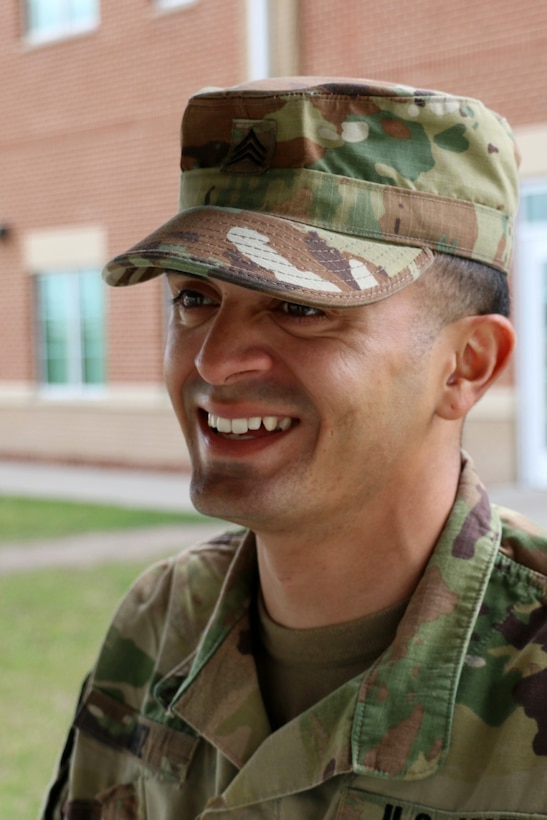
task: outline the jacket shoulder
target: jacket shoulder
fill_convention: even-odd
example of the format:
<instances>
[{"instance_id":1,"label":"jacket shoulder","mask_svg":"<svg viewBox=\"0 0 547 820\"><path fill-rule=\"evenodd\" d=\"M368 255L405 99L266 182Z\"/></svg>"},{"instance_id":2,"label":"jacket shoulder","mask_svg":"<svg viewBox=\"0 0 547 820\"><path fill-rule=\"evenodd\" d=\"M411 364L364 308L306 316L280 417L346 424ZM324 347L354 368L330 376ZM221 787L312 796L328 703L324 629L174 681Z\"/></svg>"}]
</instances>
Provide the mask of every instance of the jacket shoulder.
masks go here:
<instances>
[{"instance_id":1,"label":"jacket shoulder","mask_svg":"<svg viewBox=\"0 0 547 820\"><path fill-rule=\"evenodd\" d=\"M150 567L134 582L115 613L101 649L94 672L94 682L100 686L118 690L117 696L124 700L133 700L137 691L147 690L155 680L171 671L181 660L194 652L217 601L226 574L245 533L238 532L223 534L184 550L176 556L159 562Z\"/></svg>"}]
</instances>

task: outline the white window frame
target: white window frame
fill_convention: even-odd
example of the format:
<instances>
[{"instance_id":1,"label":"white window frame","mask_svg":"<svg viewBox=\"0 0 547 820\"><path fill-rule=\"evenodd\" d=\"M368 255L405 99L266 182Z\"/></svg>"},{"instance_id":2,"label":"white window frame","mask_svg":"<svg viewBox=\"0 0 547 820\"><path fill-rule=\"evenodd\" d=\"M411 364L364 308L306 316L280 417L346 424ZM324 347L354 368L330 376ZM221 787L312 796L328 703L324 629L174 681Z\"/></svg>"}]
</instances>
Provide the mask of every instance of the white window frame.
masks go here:
<instances>
[{"instance_id":1,"label":"white window frame","mask_svg":"<svg viewBox=\"0 0 547 820\"><path fill-rule=\"evenodd\" d=\"M87 383L83 381L82 357L83 353L81 332L82 328L82 317L80 308L81 284L80 274L85 272L77 268L72 270L45 270L36 275L45 277L59 273L67 274L70 283L68 295L70 306L69 312L72 318L69 325L69 343L70 355L68 359L68 382L59 384L48 382L45 376L47 367L46 346L46 340L44 336L37 294L36 299L38 330L37 338L38 374L38 388L41 396L48 399L98 398L104 396L106 389L106 373L103 381L99 383ZM106 320L106 308L103 294L103 320ZM103 364L106 371L106 343ZM100 270L96 269L97 275L100 278Z\"/></svg>"},{"instance_id":2,"label":"white window frame","mask_svg":"<svg viewBox=\"0 0 547 820\"><path fill-rule=\"evenodd\" d=\"M517 275L514 298L516 327L518 332L518 339L516 351L518 398L518 446L519 478L523 484L540 489L547 489L547 399L545 395L545 385L547 378L547 323L545 319L545 272L547 268L547 221L525 222L523 207L519 224L516 260ZM547 196L547 179L523 185L522 196L537 193Z\"/></svg>"},{"instance_id":3,"label":"white window frame","mask_svg":"<svg viewBox=\"0 0 547 820\"><path fill-rule=\"evenodd\" d=\"M52 272L95 270L101 271L107 257L107 231L102 225L68 225L28 231L22 235L22 250L24 266L30 276ZM41 397L49 399L92 398L101 397L106 393L107 387L106 382L99 385L85 385L78 387L67 385L49 385L41 381L41 371L37 385ZM104 298L105 323L107 320L107 311L108 307L105 293ZM105 365L108 365L108 347L105 341ZM41 349L35 352L41 363L43 355Z\"/></svg>"},{"instance_id":4,"label":"white window frame","mask_svg":"<svg viewBox=\"0 0 547 820\"><path fill-rule=\"evenodd\" d=\"M247 79L251 81L266 78L270 75L271 63L269 31L269 0L247 0Z\"/></svg>"},{"instance_id":5,"label":"white window frame","mask_svg":"<svg viewBox=\"0 0 547 820\"><path fill-rule=\"evenodd\" d=\"M163 10L167 11L194 5L199 1L197 0L155 0L155 5L158 10Z\"/></svg>"},{"instance_id":6,"label":"white window frame","mask_svg":"<svg viewBox=\"0 0 547 820\"><path fill-rule=\"evenodd\" d=\"M24 0L25 40L29 45L39 45L79 36L93 32L99 27L100 23L101 4L100 0L96 0L97 6L96 13L93 18L85 21L75 21L70 19L70 15L67 15L67 20L61 24L52 26L48 28L30 29L30 9L29 11L30 0ZM65 0L68 9L70 0Z\"/></svg>"}]
</instances>

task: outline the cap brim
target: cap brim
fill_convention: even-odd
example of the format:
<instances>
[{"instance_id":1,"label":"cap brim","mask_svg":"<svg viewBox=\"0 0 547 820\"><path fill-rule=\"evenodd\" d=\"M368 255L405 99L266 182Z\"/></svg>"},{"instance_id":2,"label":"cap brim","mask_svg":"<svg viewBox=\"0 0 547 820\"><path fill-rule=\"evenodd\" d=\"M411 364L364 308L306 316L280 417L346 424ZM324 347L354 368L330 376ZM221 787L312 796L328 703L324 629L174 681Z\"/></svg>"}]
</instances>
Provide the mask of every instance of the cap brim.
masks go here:
<instances>
[{"instance_id":1,"label":"cap brim","mask_svg":"<svg viewBox=\"0 0 547 820\"><path fill-rule=\"evenodd\" d=\"M169 271L174 271L222 280L285 300L317 306L357 306L378 301L402 289L415 280L432 264L434 254L429 248L387 243L335 232L265 213L213 207L199 207L182 212L125 253L116 257L105 266L102 277L111 286L128 286L149 280Z\"/></svg>"}]
</instances>

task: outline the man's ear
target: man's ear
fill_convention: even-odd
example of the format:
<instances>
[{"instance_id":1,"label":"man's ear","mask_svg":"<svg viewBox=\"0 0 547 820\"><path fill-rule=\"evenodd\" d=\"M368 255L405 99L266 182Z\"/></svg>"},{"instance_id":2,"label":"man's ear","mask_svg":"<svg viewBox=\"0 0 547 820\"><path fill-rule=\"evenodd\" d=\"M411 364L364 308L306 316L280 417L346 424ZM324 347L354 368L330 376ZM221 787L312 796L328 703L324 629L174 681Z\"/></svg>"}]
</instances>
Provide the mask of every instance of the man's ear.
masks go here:
<instances>
[{"instance_id":1,"label":"man's ear","mask_svg":"<svg viewBox=\"0 0 547 820\"><path fill-rule=\"evenodd\" d=\"M515 343L515 332L509 320L497 313L481 316L468 316L454 322L450 329L450 338L452 342L451 360L447 365L447 374L441 398L437 409L439 416L448 420L463 418L488 389L497 378L508 362Z\"/></svg>"}]
</instances>

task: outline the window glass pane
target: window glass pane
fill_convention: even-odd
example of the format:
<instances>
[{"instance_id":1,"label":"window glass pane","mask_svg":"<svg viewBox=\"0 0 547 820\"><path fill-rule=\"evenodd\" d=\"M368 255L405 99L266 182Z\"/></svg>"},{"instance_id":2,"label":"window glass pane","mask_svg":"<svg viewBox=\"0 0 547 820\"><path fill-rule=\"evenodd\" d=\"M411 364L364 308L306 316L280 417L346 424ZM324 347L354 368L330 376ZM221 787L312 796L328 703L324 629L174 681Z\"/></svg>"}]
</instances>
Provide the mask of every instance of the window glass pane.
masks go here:
<instances>
[{"instance_id":1,"label":"window glass pane","mask_svg":"<svg viewBox=\"0 0 547 820\"><path fill-rule=\"evenodd\" d=\"M525 220L528 222L534 222L547 221L547 192L539 192L537 193L529 193L524 198L524 210Z\"/></svg>"},{"instance_id":2,"label":"window glass pane","mask_svg":"<svg viewBox=\"0 0 547 820\"><path fill-rule=\"evenodd\" d=\"M63 24L65 15L64 12L65 0L28 0L27 4L28 24L29 30L33 31L37 31L46 29L57 28Z\"/></svg>"},{"instance_id":3,"label":"window glass pane","mask_svg":"<svg viewBox=\"0 0 547 820\"><path fill-rule=\"evenodd\" d=\"M86 384L100 384L104 382L104 321L103 298L103 286L102 281L98 273L94 271L88 271L80 274L80 324L82 359L82 381Z\"/></svg>"},{"instance_id":4,"label":"window glass pane","mask_svg":"<svg viewBox=\"0 0 547 820\"><path fill-rule=\"evenodd\" d=\"M99 20L99 0L27 0L27 19L28 31L32 34L43 35L65 33L78 30L88 25L92 25Z\"/></svg>"},{"instance_id":5,"label":"window glass pane","mask_svg":"<svg viewBox=\"0 0 547 820\"><path fill-rule=\"evenodd\" d=\"M93 270L80 272L53 272L37 276L38 316L40 328L40 370L42 383L49 386L77 388L103 384L105 375L104 352L104 318L103 285L99 272Z\"/></svg>"},{"instance_id":6,"label":"window glass pane","mask_svg":"<svg viewBox=\"0 0 547 820\"><path fill-rule=\"evenodd\" d=\"M69 380L68 358L69 350L69 302L67 298L67 274L52 274L39 277L39 310L41 326L42 348L41 352L42 370L42 379L48 384L67 384Z\"/></svg>"},{"instance_id":7,"label":"window glass pane","mask_svg":"<svg viewBox=\"0 0 547 820\"><path fill-rule=\"evenodd\" d=\"M98 17L98 0L71 0L69 9L70 11L71 22L79 23L92 22Z\"/></svg>"}]
</instances>

